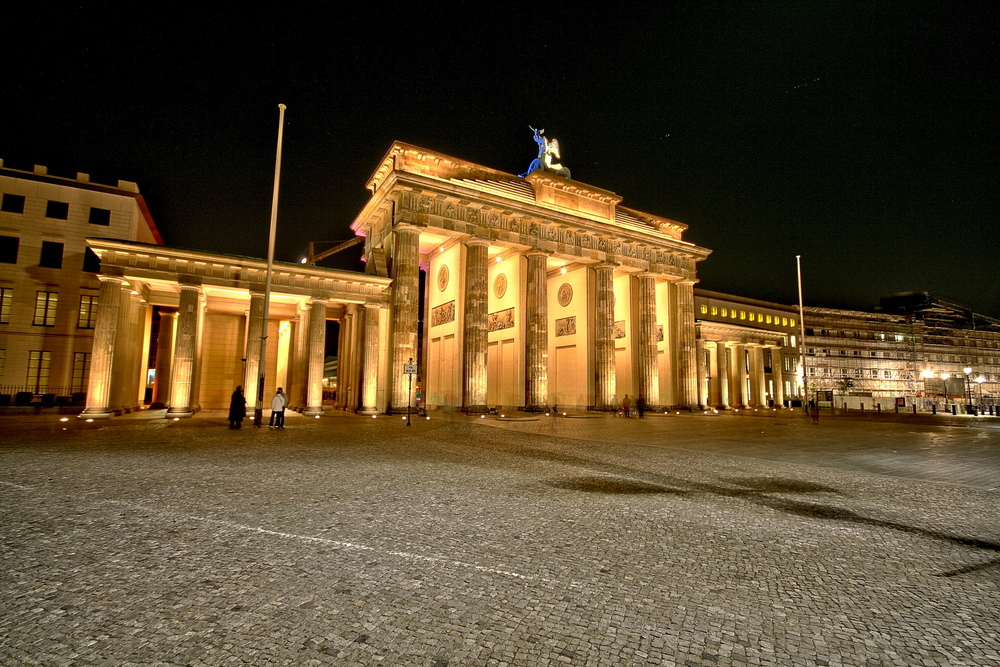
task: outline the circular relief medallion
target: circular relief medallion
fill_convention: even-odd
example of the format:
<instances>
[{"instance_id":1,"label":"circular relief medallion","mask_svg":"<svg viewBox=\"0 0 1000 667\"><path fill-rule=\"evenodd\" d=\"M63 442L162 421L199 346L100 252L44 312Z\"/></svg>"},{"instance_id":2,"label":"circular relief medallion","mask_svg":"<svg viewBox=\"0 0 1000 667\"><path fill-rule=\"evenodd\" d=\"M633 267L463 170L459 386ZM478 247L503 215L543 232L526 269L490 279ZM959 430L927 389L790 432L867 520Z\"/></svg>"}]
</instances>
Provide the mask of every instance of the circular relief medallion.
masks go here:
<instances>
[{"instance_id":1,"label":"circular relief medallion","mask_svg":"<svg viewBox=\"0 0 1000 667\"><path fill-rule=\"evenodd\" d=\"M438 272L437 280L438 286L440 291L444 291L448 285L449 279L449 271L447 265L442 265Z\"/></svg>"},{"instance_id":2,"label":"circular relief medallion","mask_svg":"<svg viewBox=\"0 0 1000 667\"><path fill-rule=\"evenodd\" d=\"M571 302L573 297L573 291L571 286L567 283L564 283L559 287L557 296L559 304L564 307L568 306Z\"/></svg>"},{"instance_id":3,"label":"circular relief medallion","mask_svg":"<svg viewBox=\"0 0 1000 667\"><path fill-rule=\"evenodd\" d=\"M501 298L505 295L507 287L507 280L505 274L501 273L495 278L494 285L494 293L497 298Z\"/></svg>"}]
</instances>

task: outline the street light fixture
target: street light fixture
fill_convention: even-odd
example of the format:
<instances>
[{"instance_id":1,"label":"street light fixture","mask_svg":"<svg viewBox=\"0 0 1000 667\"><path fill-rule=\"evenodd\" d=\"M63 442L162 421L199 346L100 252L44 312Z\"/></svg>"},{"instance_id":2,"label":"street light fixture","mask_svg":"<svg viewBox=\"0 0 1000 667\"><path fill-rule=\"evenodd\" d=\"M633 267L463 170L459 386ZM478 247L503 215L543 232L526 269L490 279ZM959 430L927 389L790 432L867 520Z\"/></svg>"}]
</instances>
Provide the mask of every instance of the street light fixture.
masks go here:
<instances>
[{"instance_id":1,"label":"street light fixture","mask_svg":"<svg viewBox=\"0 0 1000 667\"><path fill-rule=\"evenodd\" d=\"M965 386L966 400L966 410L967 414L976 414L975 410L972 406L971 393L971 374L973 369L968 366L963 369L966 376Z\"/></svg>"}]
</instances>

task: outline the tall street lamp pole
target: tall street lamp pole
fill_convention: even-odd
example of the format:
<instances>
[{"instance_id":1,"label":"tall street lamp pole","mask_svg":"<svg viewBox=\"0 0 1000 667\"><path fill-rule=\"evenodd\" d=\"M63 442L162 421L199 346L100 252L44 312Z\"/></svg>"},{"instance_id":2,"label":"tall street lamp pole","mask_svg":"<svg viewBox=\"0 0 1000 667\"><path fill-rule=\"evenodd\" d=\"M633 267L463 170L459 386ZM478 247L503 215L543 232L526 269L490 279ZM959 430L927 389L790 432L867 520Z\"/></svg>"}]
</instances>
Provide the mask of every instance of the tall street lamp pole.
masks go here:
<instances>
[{"instance_id":1,"label":"tall street lamp pole","mask_svg":"<svg viewBox=\"0 0 1000 667\"><path fill-rule=\"evenodd\" d=\"M803 397L804 395L803 405L804 411L808 413L808 404L809 396L806 364L805 345L804 311L803 300L802 278L801 265L801 255L796 255L798 286L800 333L800 344L799 346L802 369Z\"/></svg>"},{"instance_id":2,"label":"tall street lamp pole","mask_svg":"<svg viewBox=\"0 0 1000 667\"><path fill-rule=\"evenodd\" d=\"M266 344L269 313L269 304L272 281L272 273L274 250L276 235L276 227L283 135L284 114L286 109L286 104L279 104L279 120L270 222L269 239L261 333L257 394L254 415L254 425L259 428L262 424L262 416L266 360Z\"/></svg>"}]
</instances>

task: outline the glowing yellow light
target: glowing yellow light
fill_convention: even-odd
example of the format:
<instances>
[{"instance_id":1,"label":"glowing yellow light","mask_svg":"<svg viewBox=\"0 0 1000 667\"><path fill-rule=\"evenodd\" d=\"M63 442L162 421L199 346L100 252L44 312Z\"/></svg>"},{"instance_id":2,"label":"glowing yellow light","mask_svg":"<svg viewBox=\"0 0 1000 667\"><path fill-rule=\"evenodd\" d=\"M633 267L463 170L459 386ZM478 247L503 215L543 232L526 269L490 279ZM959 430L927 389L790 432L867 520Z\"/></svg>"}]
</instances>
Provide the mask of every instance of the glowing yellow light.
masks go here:
<instances>
[{"instance_id":1,"label":"glowing yellow light","mask_svg":"<svg viewBox=\"0 0 1000 667\"><path fill-rule=\"evenodd\" d=\"M305 264L307 263L307 259L306 257L302 257L300 261L301 264Z\"/></svg>"},{"instance_id":2,"label":"glowing yellow light","mask_svg":"<svg viewBox=\"0 0 1000 667\"><path fill-rule=\"evenodd\" d=\"M59 420L62 422L67 422L68 420L68 418L64 417Z\"/></svg>"},{"instance_id":3,"label":"glowing yellow light","mask_svg":"<svg viewBox=\"0 0 1000 667\"><path fill-rule=\"evenodd\" d=\"M172 420L175 421L179 421L179 417L176 417Z\"/></svg>"},{"instance_id":4,"label":"glowing yellow light","mask_svg":"<svg viewBox=\"0 0 1000 667\"><path fill-rule=\"evenodd\" d=\"M89 418L85 420L88 424L89 423L93 422L93 419L91 418Z\"/></svg>"},{"instance_id":5,"label":"glowing yellow light","mask_svg":"<svg viewBox=\"0 0 1000 667\"><path fill-rule=\"evenodd\" d=\"M375 419L376 417L376 415L372 415L372 418Z\"/></svg>"},{"instance_id":6,"label":"glowing yellow light","mask_svg":"<svg viewBox=\"0 0 1000 667\"><path fill-rule=\"evenodd\" d=\"M442 246L440 247L439 248L439 252L443 253L445 250L446 249Z\"/></svg>"},{"instance_id":7,"label":"glowing yellow light","mask_svg":"<svg viewBox=\"0 0 1000 667\"><path fill-rule=\"evenodd\" d=\"M430 420L430 417L428 416L427 415L426 420Z\"/></svg>"},{"instance_id":8,"label":"glowing yellow light","mask_svg":"<svg viewBox=\"0 0 1000 667\"><path fill-rule=\"evenodd\" d=\"M498 263L498 264L502 262L502 258L499 256L497 256L496 259L496 263Z\"/></svg>"},{"instance_id":9,"label":"glowing yellow light","mask_svg":"<svg viewBox=\"0 0 1000 667\"><path fill-rule=\"evenodd\" d=\"M567 273L567 269L564 267L562 268L561 269L561 274L565 275Z\"/></svg>"},{"instance_id":10,"label":"glowing yellow light","mask_svg":"<svg viewBox=\"0 0 1000 667\"><path fill-rule=\"evenodd\" d=\"M318 419L321 417L318 415L316 415L315 418Z\"/></svg>"},{"instance_id":11,"label":"glowing yellow light","mask_svg":"<svg viewBox=\"0 0 1000 667\"><path fill-rule=\"evenodd\" d=\"M485 415L480 415L480 418L483 419L485 418Z\"/></svg>"}]
</instances>

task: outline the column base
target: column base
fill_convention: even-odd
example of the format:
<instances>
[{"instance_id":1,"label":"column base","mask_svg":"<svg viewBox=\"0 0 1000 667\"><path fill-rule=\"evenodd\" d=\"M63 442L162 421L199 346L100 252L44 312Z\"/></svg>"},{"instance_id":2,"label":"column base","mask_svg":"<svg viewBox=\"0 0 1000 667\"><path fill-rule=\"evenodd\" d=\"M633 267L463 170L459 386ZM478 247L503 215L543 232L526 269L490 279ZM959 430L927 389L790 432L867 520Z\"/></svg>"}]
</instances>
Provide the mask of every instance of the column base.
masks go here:
<instances>
[{"instance_id":1,"label":"column base","mask_svg":"<svg viewBox=\"0 0 1000 667\"><path fill-rule=\"evenodd\" d=\"M194 416L195 412L190 408L168 408L165 415L165 418L190 418Z\"/></svg>"},{"instance_id":2,"label":"column base","mask_svg":"<svg viewBox=\"0 0 1000 667\"><path fill-rule=\"evenodd\" d=\"M107 407L98 407L94 408L86 408L78 415L78 419L110 419L112 415L111 409Z\"/></svg>"},{"instance_id":3,"label":"column base","mask_svg":"<svg viewBox=\"0 0 1000 667\"><path fill-rule=\"evenodd\" d=\"M322 406L309 406L303 410L302 415L309 417L323 416L325 412Z\"/></svg>"},{"instance_id":4,"label":"column base","mask_svg":"<svg viewBox=\"0 0 1000 667\"><path fill-rule=\"evenodd\" d=\"M460 412L464 414L486 414L490 412L490 408L484 404L485 405L479 405L465 406L460 409Z\"/></svg>"},{"instance_id":5,"label":"column base","mask_svg":"<svg viewBox=\"0 0 1000 667\"><path fill-rule=\"evenodd\" d=\"M373 407L366 408L360 408L357 412L357 414L368 416L371 415L375 415L379 414L378 408Z\"/></svg>"},{"instance_id":6,"label":"column base","mask_svg":"<svg viewBox=\"0 0 1000 667\"><path fill-rule=\"evenodd\" d=\"M539 413L550 412L550 408L546 405L542 406L535 405L537 406L526 406L518 409L524 412Z\"/></svg>"}]
</instances>

